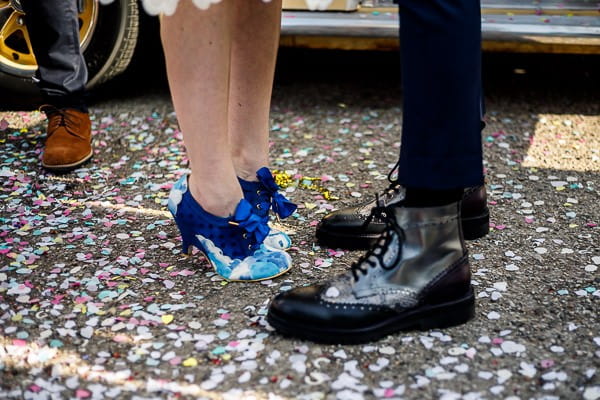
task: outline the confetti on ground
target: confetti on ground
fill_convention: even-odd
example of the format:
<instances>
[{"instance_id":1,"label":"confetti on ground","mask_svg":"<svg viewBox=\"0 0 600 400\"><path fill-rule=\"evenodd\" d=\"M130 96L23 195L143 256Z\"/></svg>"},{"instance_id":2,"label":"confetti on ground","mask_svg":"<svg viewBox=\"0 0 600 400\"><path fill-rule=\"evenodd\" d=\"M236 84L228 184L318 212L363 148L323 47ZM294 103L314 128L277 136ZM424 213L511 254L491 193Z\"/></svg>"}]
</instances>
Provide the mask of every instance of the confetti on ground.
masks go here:
<instances>
[{"instance_id":1,"label":"confetti on ground","mask_svg":"<svg viewBox=\"0 0 600 400\"><path fill-rule=\"evenodd\" d=\"M334 82L294 83L276 87L271 120L271 158L287 197L300 204L295 215L278 223L292 234L294 271L274 280L252 285L223 282L198 253L189 258L181 254L179 234L165 207L171 184L187 171L188 163L167 91L136 98L129 90L125 99L106 99L92 105L95 160L69 175L52 175L38 168L44 136L43 115L36 113L0 113L0 261L0 399L186 398L329 399L391 398L400 399L513 399L600 398L598 313L600 252L599 175L600 118L583 93L557 96L569 100L569 110L550 114L548 88L527 87L528 100L492 92L484 139L491 234L468 245L477 299L476 319L463 326L441 330L404 332L375 343L356 346L318 345L279 337L264 321L269 299L276 293L319 280L345 270L360 253L319 247L314 241L314 227L329 211L369 199L387 186L387 174L397 159L401 118L398 99L388 83L366 77L365 82L340 85Z\"/></svg>"}]
</instances>

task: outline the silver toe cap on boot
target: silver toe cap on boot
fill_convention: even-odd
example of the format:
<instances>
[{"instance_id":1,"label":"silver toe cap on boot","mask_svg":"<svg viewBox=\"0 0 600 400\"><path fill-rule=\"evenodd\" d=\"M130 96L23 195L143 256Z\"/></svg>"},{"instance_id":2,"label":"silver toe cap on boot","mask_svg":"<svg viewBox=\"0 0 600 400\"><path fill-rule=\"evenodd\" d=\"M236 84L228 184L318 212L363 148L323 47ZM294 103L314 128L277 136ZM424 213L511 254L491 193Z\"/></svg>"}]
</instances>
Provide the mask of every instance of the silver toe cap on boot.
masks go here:
<instances>
[{"instance_id":1,"label":"silver toe cap on boot","mask_svg":"<svg viewBox=\"0 0 600 400\"><path fill-rule=\"evenodd\" d=\"M380 239L389 243L379 248L384 252L379 258L372 254L367 260L376 265L363 262L365 272L353 285L353 294L358 299L380 296L388 297L393 294L398 295L406 300L418 298L420 293L448 269L460 261L467 252L460 232L459 203L455 203L441 207L417 208L391 207L399 230L388 229Z\"/></svg>"},{"instance_id":2,"label":"silver toe cap on boot","mask_svg":"<svg viewBox=\"0 0 600 400\"><path fill-rule=\"evenodd\" d=\"M418 209L414 208L387 207L374 210L387 221L385 232L367 254L354 264L348 273L334 278L322 284L293 289L277 295L270 305L267 320L276 329L285 334L321 342L342 343L360 343L377 339L400 330L421 329L439 329L464 323L475 316L475 298L470 282L470 270L460 228L458 203L447 206Z\"/></svg>"}]
</instances>

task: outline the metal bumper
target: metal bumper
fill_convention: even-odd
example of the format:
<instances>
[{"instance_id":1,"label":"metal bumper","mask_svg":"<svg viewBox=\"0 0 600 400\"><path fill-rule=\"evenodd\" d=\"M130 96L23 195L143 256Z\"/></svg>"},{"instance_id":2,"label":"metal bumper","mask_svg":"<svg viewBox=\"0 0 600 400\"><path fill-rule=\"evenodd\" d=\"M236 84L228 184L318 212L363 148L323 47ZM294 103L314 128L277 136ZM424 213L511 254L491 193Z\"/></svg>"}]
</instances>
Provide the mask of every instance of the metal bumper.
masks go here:
<instances>
[{"instance_id":1,"label":"metal bumper","mask_svg":"<svg viewBox=\"0 0 600 400\"><path fill-rule=\"evenodd\" d=\"M482 8L483 49L489 51L534 52L586 54L600 54L600 13L596 10L582 9L568 10L560 9L534 10L516 7L501 8L499 4L496 8ZM397 9L393 7L379 8L369 8L365 7L352 12L314 11L283 11L281 45L297 47L349 49L357 50L376 49L395 49L399 46L398 35L399 22Z\"/></svg>"}]
</instances>

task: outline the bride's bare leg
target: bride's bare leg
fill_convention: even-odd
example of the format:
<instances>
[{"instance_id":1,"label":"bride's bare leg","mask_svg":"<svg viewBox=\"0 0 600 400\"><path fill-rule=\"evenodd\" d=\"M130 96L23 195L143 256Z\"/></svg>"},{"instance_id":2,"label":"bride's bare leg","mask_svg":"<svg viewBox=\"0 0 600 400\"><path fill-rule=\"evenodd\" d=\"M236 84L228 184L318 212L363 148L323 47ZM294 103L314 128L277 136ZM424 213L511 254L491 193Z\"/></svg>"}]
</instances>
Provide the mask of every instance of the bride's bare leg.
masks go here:
<instances>
[{"instance_id":1,"label":"bride's bare leg","mask_svg":"<svg viewBox=\"0 0 600 400\"><path fill-rule=\"evenodd\" d=\"M211 6L208 10L198 10L191 1L180 1L175 15L161 18L161 34L166 60L168 77L174 105L189 159L192 172L190 176L189 186L192 196L209 213L220 216L227 216L233 213L242 195L231 155L228 133L228 113L232 34L236 4L229 0Z\"/></svg>"},{"instance_id":2,"label":"bride's bare leg","mask_svg":"<svg viewBox=\"0 0 600 400\"><path fill-rule=\"evenodd\" d=\"M226 0L234 6L234 17L232 39L229 110L229 135L231 146L231 152L238 177L248 180L256 180L256 171L260 168L268 165L269 114L275 64L279 40L281 13L281 0L273 0L268 3L257 0Z\"/></svg>"}]
</instances>

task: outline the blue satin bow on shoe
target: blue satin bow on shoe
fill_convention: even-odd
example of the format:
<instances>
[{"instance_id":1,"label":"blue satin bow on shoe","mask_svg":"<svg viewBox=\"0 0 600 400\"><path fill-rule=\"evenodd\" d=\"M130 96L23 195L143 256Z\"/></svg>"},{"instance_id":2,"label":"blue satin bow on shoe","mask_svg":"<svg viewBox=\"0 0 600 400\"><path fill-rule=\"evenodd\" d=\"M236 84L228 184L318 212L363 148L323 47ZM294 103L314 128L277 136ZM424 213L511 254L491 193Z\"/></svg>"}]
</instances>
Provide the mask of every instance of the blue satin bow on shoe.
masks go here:
<instances>
[{"instance_id":1,"label":"blue satin bow on shoe","mask_svg":"<svg viewBox=\"0 0 600 400\"><path fill-rule=\"evenodd\" d=\"M279 188L275 181L271 172L266 166L257 171L257 177L263 186L262 192L271 199L271 207L276 214L281 218L286 218L293 214L293 213L297 208L296 204L293 203L284 196L278 192Z\"/></svg>"},{"instance_id":2,"label":"blue satin bow on shoe","mask_svg":"<svg viewBox=\"0 0 600 400\"><path fill-rule=\"evenodd\" d=\"M254 212L254 207L246 199L241 199L233 216L225 218L213 215L205 211L192 197L187 184L187 176L183 176L173 187L169 196L168 207L174 217L182 237L182 244L184 253L188 253L192 245L204 253L218 274L228 280L235 281L254 281L270 279L283 274L291 268L291 257L286 252L265 246L265 241L269 236L270 230L264 218Z\"/></svg>"},{"instance_id":3,"label":"blue satin bow on shoe","mask_svg":"<svg viewBox=\"0 0 600 400\"><path fill-rule=\"evenodd\" d=\"M297 206L284 196L278 192L279 187L276 183L270 170L266 167L263 167L257 171L258 181L248 181L238 178L244 195L244 198L254 206L258 215L268 222L269 218L269 210L273 210L278 217L285 218L293 214ZM291 240L288 235L283 232L272 229L265 241L265 246L275 249L284 250L291 247Z\"/></svg>"},{"instance_id":4,"label":"blue satin bow on shoe","mask_svg":"<svg viewBox=\"0 0 600 400\"><path fill-rule=\"evenodd\" d=\"M252 205L246 200L242 199L236 208L233 220L228 223L231 225L238 226L254 236L254 240L258 243L262 243L269 233L270 229L269 227L260 216L254 213Z\"/></svg>"}]
</instances>

